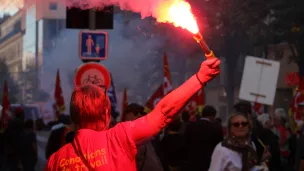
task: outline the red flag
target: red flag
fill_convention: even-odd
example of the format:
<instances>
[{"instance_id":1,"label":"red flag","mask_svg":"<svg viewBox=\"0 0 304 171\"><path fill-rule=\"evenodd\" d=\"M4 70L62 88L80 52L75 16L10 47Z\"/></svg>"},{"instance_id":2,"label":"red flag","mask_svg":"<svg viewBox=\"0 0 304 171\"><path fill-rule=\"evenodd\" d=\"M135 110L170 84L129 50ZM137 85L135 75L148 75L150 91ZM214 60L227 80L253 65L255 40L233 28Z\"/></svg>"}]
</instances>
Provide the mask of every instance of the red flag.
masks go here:
<instances>
[{"instance_id":1,"label":"red flag","mask_svg":"<svg viewBox=\"0 0 304 171\"><path fill-rule=\"evenodd\" d=\"M167 59L166 53L164 53L164 59L163 57L164 62L163 60L164 64L164 80L163 84L164 94L165 95L171 91L172 91L173 87L172 89L172 82L171 75L169 69L169 67Z\"/></svg>"},{"instance_id":2,"label":"red flag","mask_svg":"<svg viewBox=\"0 0 304 171\"><path fill-rule=\"evenodd\" d=\"M292 130L296 132L297 126L296 122L300 120L301 120L301 112L299 106L300 105L304 105L304 76L303 76L299 84L298 89L297 89L294 97L291 103L289 111L289 117L291 122L290 125Z\"/></svg>"},{"instance_id":3,"label":"red flag","mask_svg":"<svg viewBox=\"0 0 304 171\"><path fill-rule=\"evenodd\" d=\"M145 105L145 112L147 112L147 113L154 109L154 108L159 101L164 95L164 92L163 85L160 85L155 92L148 100Z\"/></svg>"},{"instance_id":4,"label":"red flag","mask_svg":"<svg viewBox=\"0 0 304 171\"><path fill-rule=\"evenodd\" d=\"M121 119L120 117L121 122L124 121L125 117L125 111L128 105L127 93L127 89L125 87L124 91L123 100L122 112Z\"/></svg>"},{"instance_id":5,"label":"red flag","mask_svg":"<svg viewBox=\"0 0 304 171\"><path fill-rule=\"evenodd\" d=\"M186 105L185 111L187 111L191 117L196 115L199 111L200 114L203 110L205 104L204 89L201 89L198 93L194 95L187 106Z\"/></svg>"},{"instance_id":6,"label":"red flag","mask_svg":"<svg viewBox=\"0 0 304 171\"><path fill-rule=\"evenodd\" d=\"M63 94L62 89L60 83L60 79L59 68L57 71L56 79L55 90L54 94L55 102L53 106L55 110L56 114L57 119L61 113L65 111L65 107Z\"/></svg>"},{"instance_id":7,"label":"red flag","mask_svg":"<svg viewBox=\"0 0 304 171\"><path fill-rule=\"evenodd\" d=\"M254 104L253 102L253 106L252 104L253 109L258 115L262 115L264 111L264 105L256 102Z\"/></svg>"},{"instance_id":8,"label":"red flag","mask_svg":"<svg viewBox=\"0 0 304 171\"><path fill-rule=\"evenodd\" d=\"M196 102L198 110L198 112L202 112L203 109L205 104L205 97L204 88L202 88L196 95L194 98L195 103Z\"/></svg>"},{"instance_id":9,"label":"red flag","mask_svg":"<svg viewBox=\"0 0 304 171\"><path fill-rule=\"evenodd\" d=\"M2 130L7 128L8 124L8 122L11 116L10 115L10 104L9 100L8 91L7 81L5 79L3 89L2 106L2 112L0 120L0 129Z\"/></svg>"}]
</instances>

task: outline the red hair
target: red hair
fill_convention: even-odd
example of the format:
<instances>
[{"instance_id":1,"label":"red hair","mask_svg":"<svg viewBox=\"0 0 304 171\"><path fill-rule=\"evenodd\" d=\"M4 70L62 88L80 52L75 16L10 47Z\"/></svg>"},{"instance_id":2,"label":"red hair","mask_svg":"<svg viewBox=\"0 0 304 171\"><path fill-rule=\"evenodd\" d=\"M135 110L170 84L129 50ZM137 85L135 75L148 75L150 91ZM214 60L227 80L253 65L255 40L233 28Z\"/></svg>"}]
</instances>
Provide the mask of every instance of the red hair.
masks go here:
<instances>
[{"instance_id":1,"label":"red hair","mask_svg":"<svg viewBox=\"0 0 304 171\"><path fill-rule=\"evenodd\" d=\"M110 122L110 114L111 104L109 99L106 94L106 90L96 85L86 85L75 89L72 94L70 104L70 112L72 121L81 129L85 128L86 129L90 129L100 131L108 129Z\"/></svg>"}]
</instances>

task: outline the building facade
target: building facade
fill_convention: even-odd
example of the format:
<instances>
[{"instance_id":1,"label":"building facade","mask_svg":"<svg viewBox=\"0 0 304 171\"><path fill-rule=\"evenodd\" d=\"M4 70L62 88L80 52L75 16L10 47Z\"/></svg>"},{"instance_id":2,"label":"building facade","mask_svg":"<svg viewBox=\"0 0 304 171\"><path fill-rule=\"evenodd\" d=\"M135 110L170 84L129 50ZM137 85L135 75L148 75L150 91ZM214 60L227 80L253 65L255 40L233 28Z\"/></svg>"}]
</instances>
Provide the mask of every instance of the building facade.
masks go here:
<instances>
[{"instance_id":1,"label":"building facade","mask_svg":"<svg viewBox=\"0 0 304 171\"><path fill-rule=\"evenodd\" d=\"M25 3L27 4L26 8L20 9L17 13L10 17L0 24L0 58L5 60L13 77L21 86L22 98L21 103L29 103L36 99L39 99L40 90L39 89L39 78L40 68L42 67L44 58L55 46L53 40L58 37L60 33L65 27L65 23L66 7L58 0L45 0L35 4Z\"/></svg>"},{"instance_id":2,"label":"building facade","mask_svg":"<svg viewBox=\"0 0 304 171\"><path fill-rule=\"evenodd\" d=\"M0 59L5 60L12 75L15 80L18 80L20 76L19 72L22 72L24 68L22 66L22 49L23 41L22 20L22 12L19 12L15 14L15 15L8 18L0 25Z\"/></svg>"}]
</instances>

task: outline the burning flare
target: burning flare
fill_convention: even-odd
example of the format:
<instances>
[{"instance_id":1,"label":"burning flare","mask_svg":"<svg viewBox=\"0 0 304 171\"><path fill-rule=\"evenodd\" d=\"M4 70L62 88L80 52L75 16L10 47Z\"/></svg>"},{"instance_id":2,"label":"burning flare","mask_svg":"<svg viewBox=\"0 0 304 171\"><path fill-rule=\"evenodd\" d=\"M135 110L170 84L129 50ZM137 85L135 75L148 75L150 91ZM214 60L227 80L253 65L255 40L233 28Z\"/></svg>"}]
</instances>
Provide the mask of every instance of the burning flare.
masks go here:
<instances>
[{"instance_id":1,"label":"burning flare","mask_svg":"<svg viewBox=\"0 0 304 171\"><path fill-rule=\"evenodd\" d=\"M176 1L163 2L157 7L157 18L156 18L158 22L165 22L172 23L174 26L179 27L186 29L192 33L196 35L199 31L198 26L195 18L191 11L191 7L189 3L182 0L174 0Z\"/></svg>"},{"instance_id":2,"label":"burning flare","mask_svg":"<svg viewBox=\"0 0 304 171\"><path fill-rule=\"evenodd\" d=\"M188 30L189 31L193 34L193 37L201 47L204 52L207 59L215 57L213 53L208 46L204 39L202 34L199 31L196 19L195 18L191 11L191 7L189 3L182 0L174 0L176 1L164 2L163 2L157 7L156 18L158 22L166 22L171 23L175 26L177 27L181 27Z\"/></svg>"}]
</instances>

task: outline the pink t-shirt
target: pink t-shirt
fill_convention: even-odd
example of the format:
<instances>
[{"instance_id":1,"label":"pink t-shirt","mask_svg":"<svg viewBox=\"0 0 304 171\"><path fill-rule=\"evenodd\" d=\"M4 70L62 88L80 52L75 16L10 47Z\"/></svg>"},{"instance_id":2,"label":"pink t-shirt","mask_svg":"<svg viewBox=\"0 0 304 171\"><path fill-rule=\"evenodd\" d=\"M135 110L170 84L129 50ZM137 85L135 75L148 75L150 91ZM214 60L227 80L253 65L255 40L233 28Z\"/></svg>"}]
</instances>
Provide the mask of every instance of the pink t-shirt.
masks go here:
<instances>
[{"instance_id":1,"label":"pink t-shirt","mask_svg":"<svg viewBox=\"0 0 304 171\"><path fill-rule=\"evenodd\" d=\"M96 131L88 129L82 129L78 131L75 136L73 144L74 144L76 149L77 153L75 152L72 142L64 146L58 151L51 156L45 169L47 171L78 171L97 170L116 171L122 170L131 171L136 171L136 162L135 158L137 150L135 143L132 139L128 132L129 129L128 122L124 122L126 123L121 123L110 129L106 131ZM89 164L92 166L89 170L87 166Z\"/></svg>"},{"instance_id":2,"label":"pink t-shirt","mask_svg":"<svg viewBox=\"0 0 304 171\"><path fill-rule=\"evenodd\" d=\"M136 145L139 145L152 137L161 131L161 129L168 125L172 120L181 110L184 107L194 94L198 92L202 85L198 80L196 76L193 76L181 86L164 97L163 98L150 113L136 120L117 124L115 127L105 131L95 131L87 129L82 129L77 132L73 142L64 146L58 151L51 156L45 169L45 171L84 171L88 170L107 171L136 171L136 156L137 150ZM210 72L202 68L200 72ZM72 144L74 144L76 149L75 151Z\"/></svg>"}]
</instances>

